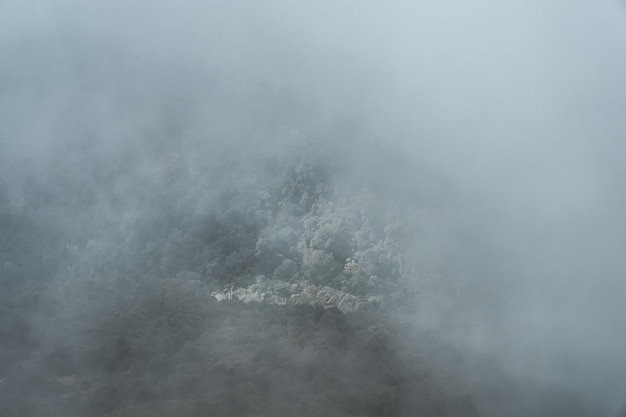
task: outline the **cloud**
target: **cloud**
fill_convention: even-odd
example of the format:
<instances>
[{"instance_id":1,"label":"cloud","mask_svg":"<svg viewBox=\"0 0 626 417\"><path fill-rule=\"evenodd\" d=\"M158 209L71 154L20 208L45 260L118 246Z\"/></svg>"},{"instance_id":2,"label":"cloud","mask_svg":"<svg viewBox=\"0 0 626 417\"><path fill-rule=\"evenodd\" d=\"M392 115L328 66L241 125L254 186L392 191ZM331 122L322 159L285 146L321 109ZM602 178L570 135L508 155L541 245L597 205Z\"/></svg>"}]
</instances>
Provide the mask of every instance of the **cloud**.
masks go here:
<instances>
[{"instance_id":1,"label":"cloud","mask_svg":"<svg viewBox=\"0 0 626 417\"><path fill-rule=\"evenodd\" d=\"M58 164L64 152L88 138L98 143L92 153L118 161L132 151L155 155L163 137L191 126L226 148L245 143L250 154L263 147L263 139L244 139L247 120L308 120L330 125L337 120L350 120L364 136L402 152L418 165L449 179L451 194L441 220L430 227L429 240L416 245L416 251L437 253L437 264L475 296L452 329L466 328L451 336L471 348L507 359L511 368L566 385L602 401L619 403L624 389L623 307L626 210L624 179L626 84L626 17L619 2L476 1L449 0L438 2L347 0L295 4L287 0L251 1L84 1L70 0L22 2L7 0L0 3L0 52L9 59L1 67L0 132L5 161L21 161L39 175ZM155 136L155 148L145 151L134 137L147 132ZM13 162L1 169L6 179L21 162ZM435 305L426 312L439 320L444 313ZM381 184L398 176L384 176L391 168L380 168ZM367 140L361 141L363 155L369 151ZM208 122L203 112L215 112ZM316 114L298 119L298 113ZM320 128L312 136L332 129Z\"/></svg>"}]
</instances>

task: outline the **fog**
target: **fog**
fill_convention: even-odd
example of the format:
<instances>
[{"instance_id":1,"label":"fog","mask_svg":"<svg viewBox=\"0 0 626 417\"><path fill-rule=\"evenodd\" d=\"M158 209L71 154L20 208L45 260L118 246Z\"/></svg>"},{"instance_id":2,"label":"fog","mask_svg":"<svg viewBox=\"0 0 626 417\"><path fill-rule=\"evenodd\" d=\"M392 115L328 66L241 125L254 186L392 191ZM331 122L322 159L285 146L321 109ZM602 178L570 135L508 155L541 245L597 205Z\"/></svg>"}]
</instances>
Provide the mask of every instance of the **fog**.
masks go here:
<instances>
[{"instance_id":1,"label":"fog","mask_svg":"<svg viewBox=\"0 0 626 417\"><path fill-rule=\"evenodd\" d=\"M147 1L4 0L0 2L0 217L3 302L11 306L25 302L18 292L35 286L41 297L22 318L34 331L33 356L79 334L62 320L88 312L83 327L112 311L116 296L104 289L111 274L132 278L152 275L166 280L188 270L204 274L202 293L231 297L263 273L290 274L358 296L395 297L396 292L415 294L415 301L388 302L384 310L413 333L407 340L430 334L459 353L463 365L433 356L431 372L456 381L476 405L477 415L623 415L626 386L626 260L626 140L626 8L618 0L531 1L321 1L298 4L287 1ZM350 290L336 277L353 277L348 260L373 250L360 239L369 232L371 245L388 256L401 285L376 272L383 283ZM346 231L352 250L312 244L329 224ZM309 166L318 186L287 195L284 186L300 180L300 166ZM240 261L208 242L237 234ZM312 253L324 250L334 255L328 282L315 276L327 273ZM15 406L14 394L1 394L8 416L39 415ZM0 390L10 384L15 370L12 358L1 360ZM198 247L168 229L172 223L189 235L204 234ZM261 259L269 248L282 258L293 256L293 265ZM91 287L102 281L100 298L79 285L88 274ZM283 237L287 228L304 238ZM157 235L166 244L146 244ZM1 343L12 345L6 330ZM264 192L283 200L259 197Z\"/></svg>"}]
</instances>

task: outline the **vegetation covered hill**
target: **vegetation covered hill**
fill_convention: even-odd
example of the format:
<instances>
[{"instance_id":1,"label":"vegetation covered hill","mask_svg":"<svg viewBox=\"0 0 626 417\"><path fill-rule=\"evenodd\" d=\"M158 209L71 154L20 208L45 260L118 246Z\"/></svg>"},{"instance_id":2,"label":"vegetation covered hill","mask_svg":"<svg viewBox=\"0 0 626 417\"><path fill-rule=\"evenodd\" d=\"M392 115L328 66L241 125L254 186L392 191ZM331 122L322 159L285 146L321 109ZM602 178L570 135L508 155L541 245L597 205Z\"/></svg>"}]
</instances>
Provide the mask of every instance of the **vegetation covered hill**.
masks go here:
<instances>
[{"instance_id":1,"label":"vegetation covered hill","mask_svg":"<svg viewBox=\"0 0 626 417\"><path fill-rule=\"evenodd\" d=\"M0 196L2 287L0 298L0 413L1 417L58 416L467 416L478 415L472 402L461 390L451 389L433 377L413 330L393 319L395 313L411 310L415 297L405 252L411 242L411 228L419 227L421 213L436 208L440 194L424 195L424 206L414 206L415 183L402 183L400 175L375 171L375 164L397 167L399 173L411 168L406 160L381 147L377 157L358 151L353 131L343 142L315 139L293 128L266 128L263 144L238 139L241 146L231 147L202 130L175 130L137 141L134 146L94 142L92 146L76 147L68 140L63 151L41 159L28 156L5 166ZM18 172L16 164L31 168Z\"/></svg>"},{"instance_id":2,"label":"vegetation covered hill","mask_svg":"<svg viewBox=\"0 0 626 417\"><path fill-rule=\"evenodd\" d=\"M49 50L46 40L28 39L8 50L26 62L37 62L38 50L69 55L68 65L90 75L76 80L62 67L48 73L40 86L37 74L9 67L0 69L17 80L2 102L19 101L32 84L37 86L38 103L28 110L36 117L17 115L0 128L0 417L280 416L473 417L491 409L490 415L587 415L575 398L540 407L519 402L520 394L528 393L482 363L470 363L445 337L445 329L421 329L420 307L428 300L440 314L463 314L466 303L477 302L460 279L454 258L438 253L445 246L447 213L454 195L450 184L380 138L373 138L351 115L326 114L280 88L229 74L178 67L102 47L95 52L77 40L68 43L82 53ZM526 403L545 397L529 392ZM64 100L57 101L59 85L64 87ZM103 62L117 63L106 71ZM476 396L486 386L489 395Z\"/></svg>"}]
</instances>

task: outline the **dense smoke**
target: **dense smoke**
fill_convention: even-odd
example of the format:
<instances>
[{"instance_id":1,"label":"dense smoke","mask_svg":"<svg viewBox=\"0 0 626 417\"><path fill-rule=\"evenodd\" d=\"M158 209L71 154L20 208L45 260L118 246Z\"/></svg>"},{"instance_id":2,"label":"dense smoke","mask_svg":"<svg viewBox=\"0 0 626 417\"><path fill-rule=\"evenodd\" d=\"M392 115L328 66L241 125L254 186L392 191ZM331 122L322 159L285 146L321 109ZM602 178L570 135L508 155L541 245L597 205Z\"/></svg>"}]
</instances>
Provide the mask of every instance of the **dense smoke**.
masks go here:
<instances>
[{"instance_id":1,"label":"dense smoke","mask_svg":"<svg viewBox=\"0 0 626 417\"><path fill-rule=\"evenodd\" d=\"M51 415L136 416L145 415L592 416L623 416L626 385L626 312L623 305L626 241L624 109L626 104L626 18L619 2L496 2L320 1L306 5L283 1L81 2L70 0L20 2L0 1L0 417Z\"/></svg>"}]
</instances>

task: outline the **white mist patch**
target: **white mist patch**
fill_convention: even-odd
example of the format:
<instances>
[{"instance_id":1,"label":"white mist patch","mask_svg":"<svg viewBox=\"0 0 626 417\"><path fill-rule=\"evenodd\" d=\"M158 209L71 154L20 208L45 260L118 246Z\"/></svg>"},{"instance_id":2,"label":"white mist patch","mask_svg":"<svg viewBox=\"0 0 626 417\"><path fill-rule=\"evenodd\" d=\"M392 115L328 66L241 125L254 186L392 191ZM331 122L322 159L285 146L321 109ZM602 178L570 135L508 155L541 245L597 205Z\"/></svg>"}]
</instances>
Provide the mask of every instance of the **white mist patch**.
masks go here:
<instances>
[{"instance_id":1,"label":"white mist patch","mask_svg":"<svg viewBox=\"0 0 626 417\"><path fill-rule=\"evenodd\" d=\"M336 308L345 313L357 312L380 307L383 302L383 296L370 295L366 296L356 296L334 288L309 284L305 282L293 283L269 279L263 276L257 278L257 282L249 286L212 292L209 294L218 301L236 301L266 303L278 305L302 305L321 306L325 308Z\"/></svg>"}]
</instances>

